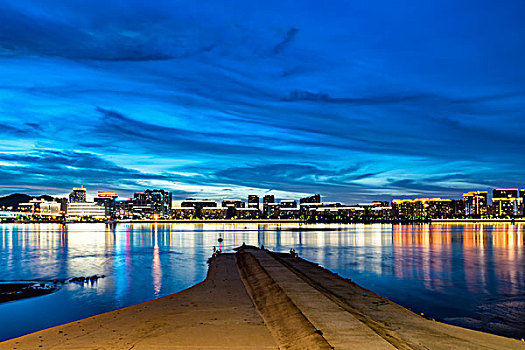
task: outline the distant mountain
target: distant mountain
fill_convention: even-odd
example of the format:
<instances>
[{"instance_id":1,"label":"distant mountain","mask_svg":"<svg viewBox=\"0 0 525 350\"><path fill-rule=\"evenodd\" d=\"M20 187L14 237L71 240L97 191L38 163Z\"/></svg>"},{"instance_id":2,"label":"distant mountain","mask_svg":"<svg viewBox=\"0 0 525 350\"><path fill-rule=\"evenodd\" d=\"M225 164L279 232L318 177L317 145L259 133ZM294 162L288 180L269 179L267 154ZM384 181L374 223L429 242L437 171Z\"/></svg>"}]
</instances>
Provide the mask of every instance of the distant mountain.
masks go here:
<instances>
[{"instance_id":1,"label":"distant mountain","mask_svg":"<svg viewBox=\"0 0 525 350\"><path fill-rule=\"evenodd\" d=\"M12 194L6 196L0 197L0 208L5 207L12 207L16 208L21 203L26 203L33 199L42 199L47 201L51 201L55 200L60 201L60 199L48 195L34 196L27 195L27 194L16 193Z\"/></svg>"},{"instance_id":2,"label":"distant mountain","mask_svg":"<svg viewBox=\"0 0 525 350\"><path fill-rule=\"evenodd\" d=\"M15 193L16 194L7 195L9 196L0 197L0 207L18 207L19 204L28 202L34 197L25 194Z\"/></svg>"}]
</instances>

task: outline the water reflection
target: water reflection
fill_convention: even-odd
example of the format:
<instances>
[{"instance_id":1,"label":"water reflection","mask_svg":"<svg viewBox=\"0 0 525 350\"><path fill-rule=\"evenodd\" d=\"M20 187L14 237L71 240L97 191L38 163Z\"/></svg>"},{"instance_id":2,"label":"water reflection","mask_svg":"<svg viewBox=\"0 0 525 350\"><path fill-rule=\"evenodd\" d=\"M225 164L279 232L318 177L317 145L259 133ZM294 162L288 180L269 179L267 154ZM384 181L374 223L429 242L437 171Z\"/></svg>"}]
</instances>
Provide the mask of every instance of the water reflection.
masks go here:
<instances>
[{"instance_id":1,"label":"water reflection","mask_svg":"<svg viewBox=\"0 0 525 350\"><path fill-rule=\"evenodd\" d=\"M233 224L121 224L112 227L99 224L54 225L50 224L30 225L0 224L0 280L47 280L99 274L109 276L92 284L81 285L69 284L53 295L0 304L0 314L4 322L0 330L0 339L5 339L40 329L174 293L204 279L207 271L206 261L216 243L219 232L224 238L223 246L226 251L245 243L282 251L294 247L299 254L400 303L438 319L478 329L519 337L525 333L525 317L524 226L500 224L490 225L473 224L463 225L328 225L302 226L295 224L281 225Z\"/></svg>"}]
</instances>

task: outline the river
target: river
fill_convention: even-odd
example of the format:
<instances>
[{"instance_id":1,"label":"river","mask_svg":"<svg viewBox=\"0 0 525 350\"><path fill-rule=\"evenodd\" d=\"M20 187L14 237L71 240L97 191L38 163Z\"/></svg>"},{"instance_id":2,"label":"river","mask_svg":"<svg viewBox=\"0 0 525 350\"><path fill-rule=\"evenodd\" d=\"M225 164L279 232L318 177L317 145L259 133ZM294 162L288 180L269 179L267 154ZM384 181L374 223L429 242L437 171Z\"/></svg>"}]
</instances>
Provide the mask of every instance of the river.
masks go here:
<instances>
[{"instance_id":1,"label":"river","mask_svg":"<svg viewBox=\"0 0 525 350\"><path fill-rule=\"evenodd\" d=\"M108 276L88 284L67 283L53 294L0 304L0 341L42 329L131 305L177 292L203 280L207 271L207 260L221 235L224 252L244 243L286 252L293 247L302 256L346 277L367 288L417 312L441 321L498 334L519 338L525 337L525 225L519 224L370 225L360 224L341 225L255 224L121 224L110 226L102 224L0 224L0 281L39 281L102 274Z\"/></svg>"}]
</instances>

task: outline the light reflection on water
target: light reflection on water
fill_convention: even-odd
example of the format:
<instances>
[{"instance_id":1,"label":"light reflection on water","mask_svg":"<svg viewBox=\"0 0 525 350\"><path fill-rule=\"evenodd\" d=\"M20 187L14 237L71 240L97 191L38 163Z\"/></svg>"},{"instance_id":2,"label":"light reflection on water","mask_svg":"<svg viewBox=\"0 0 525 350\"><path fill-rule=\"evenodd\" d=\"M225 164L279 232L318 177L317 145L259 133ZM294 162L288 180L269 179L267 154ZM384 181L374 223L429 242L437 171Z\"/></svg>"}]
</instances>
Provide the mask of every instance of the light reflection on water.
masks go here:
<instances>
[{"instance_id":1,"label":"light reflection on water","mask_svg":"<svg viewBox=\"0 0 525 350\"><path fill-rule=\"evenodd\" d=\"M87 285L68 284L52 295L0 304L0 339L5 339L177 292L203 280L207 270L206 261L217 244L218 233L223 233L225 252L244 243L285 251L294 247L299 254L407 307L440 320L479 329L521 338L525 335L525 263L524 226L503 224L429 225L318 225L314 226L231 224L120 224L111 228L101 224L73 224L65 226L49 224L32 225L4 224L0 226L0 281L65 279L70 277L102 274L109 276Z\"/></svg>"}]
</instances>

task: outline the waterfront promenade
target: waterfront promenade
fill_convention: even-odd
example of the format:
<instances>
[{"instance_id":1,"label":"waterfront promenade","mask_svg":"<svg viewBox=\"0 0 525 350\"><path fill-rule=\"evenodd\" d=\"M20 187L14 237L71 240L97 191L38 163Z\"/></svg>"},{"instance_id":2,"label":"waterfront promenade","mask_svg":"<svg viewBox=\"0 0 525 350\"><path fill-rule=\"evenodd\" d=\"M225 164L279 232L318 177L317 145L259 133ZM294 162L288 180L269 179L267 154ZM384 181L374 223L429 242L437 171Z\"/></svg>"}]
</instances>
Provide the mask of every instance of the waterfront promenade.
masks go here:
<instances>
[{"instance_id":1,"label":"waterfront promenade","mask_svg":"<svg viewBox=\"0 0 525 350\"><path fill-rule=\"evenodd\" d=\"M104 223L109 225L122 224L274 224L278 225L283 224L295 224L308 225L325 224L329 225L360 224L438 224L494 224L498 223L517 224L525 224L525 218L477 218L473 219L457 218L434 218L412 219L389 219L357 218L352 220L336 221L317 221L313 222L303 219L273 219L260 218L256 219L128 219L106 220L79 221L61 220L40 220L36 221L28 220L20 220L0 221L0 224L41 224L45 223L58 224L75 224L98 223Z\"/></svg>"},{"instance_id":2,"label":"waterfront promenade","mask_svg":"<svg viewBox=\"0 0 525 350\"><path fill-rule=\"evenodd\" d=\"M52 328L0 343L0 349L278 349L492 349L525 349L525 342L448 325L426 319L312 263L288 254L280 254L247 246L240 248L236 254L222 254L212 259L206 280L182 292L133 306Z\"/></svg>"}]
</instances>

